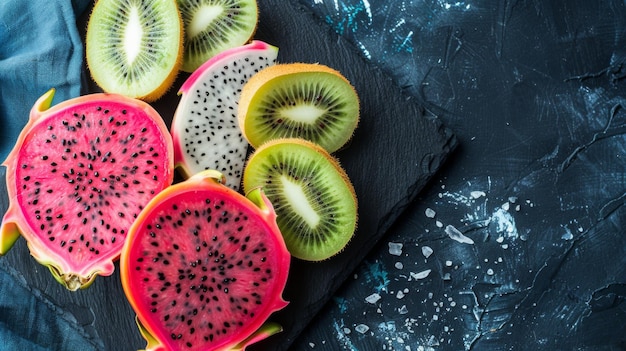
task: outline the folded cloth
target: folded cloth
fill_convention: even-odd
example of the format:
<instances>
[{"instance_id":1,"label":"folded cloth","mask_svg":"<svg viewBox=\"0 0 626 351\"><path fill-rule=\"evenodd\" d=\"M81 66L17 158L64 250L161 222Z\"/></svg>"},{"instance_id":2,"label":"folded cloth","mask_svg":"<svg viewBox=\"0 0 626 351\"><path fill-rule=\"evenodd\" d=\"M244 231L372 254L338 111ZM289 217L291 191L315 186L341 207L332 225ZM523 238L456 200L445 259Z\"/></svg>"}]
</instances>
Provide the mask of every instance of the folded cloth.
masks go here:
<instances>
[{"instance_id":1,"label":"folded cloth","mask_svg":"<svg viewBox=\"0 0 626 351\"><path fill-rule=\"evenodd\" d=\"M50 89L56 88L55 102L61 101L81 95L84 49L76 24L76 16L82 13L92 1L88 0L1 0L0 6L0 161L4 160L12 148L21 130L28 120L29 112L36 99Z\"/></svg>"},{"instance_id":2,"label":"folded cloth","mask_svg":"<svg viewBox=\"0 0 626 351\"><path fill-rule=\"evenodd\" d=\"M104 350L103 341L97 337L78 322L74 315L53 304L41 293L28 287L19 273L9 266L4 261L0 261L0 350L13 351L19 350L38 351L53 351L78 350L83 351Z\"/></svg>"},{"instance_id":3,"label":"folded cloth","mask_svg":"<svg viewBox=\"0 0 626 351\"><path fill-rule=\"evenodd\" d=\"M91 0L0 0L0 161L4 160L12 148L23 126L27 123L30 109L37 98L51 88L56 88L55 103L82 94L83 48L75 20L90 4ZM7 261L0 258L0 350L60 350L100 350L104 348L101 340L87 332L77 321L72 314L55 305L42 294L29 288L18 272L8 265Z\"/></svg>"}]
</instances>

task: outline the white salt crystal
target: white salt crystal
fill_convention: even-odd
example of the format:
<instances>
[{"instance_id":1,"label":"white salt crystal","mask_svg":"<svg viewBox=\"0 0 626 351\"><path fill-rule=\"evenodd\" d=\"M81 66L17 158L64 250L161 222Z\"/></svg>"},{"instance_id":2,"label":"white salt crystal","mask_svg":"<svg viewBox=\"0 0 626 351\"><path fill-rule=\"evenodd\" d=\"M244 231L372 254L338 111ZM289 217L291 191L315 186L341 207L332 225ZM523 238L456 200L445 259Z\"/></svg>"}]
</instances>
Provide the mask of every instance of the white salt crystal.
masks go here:
<instances>
[{"instance_id":1,"label":"white salt crystal","mask_svg":"<svg viewBox=\"0 0 626 351\"><path fill-rule=\"evenodd\" d=\"M436 212L432 209L431 208L427 208L425 211L425 213L426 217L430 218L434 218L436 216Z\"/></svg>"},{"instance_id":2,"label":"white salt crystal","mask_svg":"<svg viewBox=\"0 0 626 351\"><path fill-rule=\"evenodd\" d=\"M481 197L486 196L486 193L482 191L472 191L470 194L470 195L473 199L477 199Z\"/></svg>"},{"instance_id":3,"label":"white salt crystal","mask_svg":"<svg viewBox=\"0 0 626 351\"><path fill-rule=\"evenodd\" d=\"M431 273L431 269L427 269L418 273L412 272L410 274L412 278L416 280L420 280L426 278Z\"/></svg>"},{"instance_id":4,"label":"white salt crystal","mask_svg":"<svg viewBox=\"0 0 626 351\"><path fill-rule=\"evenodd\" d=\"M356 326L355 325L355 330L360 333L363 334L367 332L370 328L366 325L364 324L360 324Z\"/></svg>"},{"instance_id":5,"label":"white salt crystal","mask_svg":"<svg viewBox=\"0 0 626 351\"><path fill-rule=\"evenodd\" d=\"M404 305L398 309L399 314L406 314L408 313L408 309L406 305Z\"/></svg>"},{"instance_id":6,"label":"white salt crystal","mask_svg":"<svg viewBox=\"0 0 626 351\"><path fill-rule=\"evenodd\" d=\"M397 262L396 261L395 266L397 269L402 269L403 267L403 263L401 262Z\"/></svg>"},{"instance_id":7,"label":"white salt crystal","mask_svg":"<svg viewBox=\"0 0 626 351\"><path fill-rule=\"evenodd\" d=\"M397 256L400 256L402 253L403 244L401 243L397 243L389 242L388 244L389 250L389 254Z\"/></svg>"},{"instance_id":8,"label":"white salt crystal","mask_svg":"<svg viewBox=\"0 0 626 351\"><path fill-rule=\"evenodd\" d=\"M371 303L369 304L374 304L378 302L381 298L381 297L378 293L374 293L365 298L366 302Z\"/></svg>"},{"instance_id":9,"label":"white salt crystal","mask_svg":"<svg viewBox=\"0 0 626 351\"><path fill-rule=\"evenodd\" d=\"M461 243L470 244L474 244L474 242L471 238L467 237L461 233L458 229L451 225L447 225L449 226L446 226L445 231L448 235L451 238Z\"/></svg>"},{"instance_id":10,"label":"white salt crystal","mask_svg":"<svg viewBox=\"0 0 626 351\"><path fill-rule=\"evenodd\" d=\"M428 246L422 246L421 248L423 256L426 258L429 258L433 253L434 252L432 248Z\"/></svg>"}]
</instances>

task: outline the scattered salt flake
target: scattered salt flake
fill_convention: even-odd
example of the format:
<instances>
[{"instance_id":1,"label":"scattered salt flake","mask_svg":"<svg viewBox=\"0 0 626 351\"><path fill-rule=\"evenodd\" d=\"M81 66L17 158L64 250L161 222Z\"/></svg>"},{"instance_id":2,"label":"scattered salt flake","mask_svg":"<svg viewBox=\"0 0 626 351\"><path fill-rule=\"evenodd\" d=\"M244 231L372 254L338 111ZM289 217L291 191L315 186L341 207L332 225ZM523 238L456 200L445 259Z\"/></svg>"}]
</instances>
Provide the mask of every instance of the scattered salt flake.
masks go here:
<instances>
[{"instance_id":1,"label":"scattered salt flake","mask_svg":"<svg viewBox=\"0 0 626 351\"><path fill-rule=\"evenodd\" d=\"M416 280L420 280L426 278L430 274L432 270L430 269L428 269L417 273L413 272L410 273L411 277Z\"/></svg>"},{"instance_id":2,"label":"scattered salt flake","mask_svg":"<svg viewBox=\"0 0 626 351\"><path fill-rule=\"evenodd\" d=\"M345 334L347 335L351 333L351 330L349 328L345 327L343 329L344 334Z\"/></svg>"},{"instance_id":3,"label":"scattered salt flake","mask_svg":"<svg viewBox=\"0 0 626 351\"><path fill-rule=\"evenodd\" d=\"M405 293L402 291L398 291L396 295L397 300L398 299L401 299L405 297Z\"/></svg>"},{"instance_id":4,"label":"scattered salt flake","mask_svg":"<svg viewBox=\"0 0 626 351\"><path fill-rule=\"evenodd\" d=\"M496 240L497 243L502 243L504 241L504 237L503 236L499 236Z\"/></svg>"},{"instance_id":5,"label":"scattered salt flake","mask_svg":"<svg viewBox=\"0 0 626 351\"><path fill-rule=\"evenodd\" d=\"M355 325L355 329L358 333L365 334L370 329L369 326L368 326L364 324L360 324L356 326Z\"/></svg>"},{"instance_id":6,"label":"scattered salt flake","mask_svg":"<svg viewBox=\"0 0 626 351\"><path fill-rule=\"evenodd\" d=\"M491 276L492 275L494 275L494 273L493 269L489 268L487 271L487 274Z\"/></svg>"},{"instance_id":7,"label":"scattered salt flake","mask_svg":"<svg viewBox=\"0 0 626 351\"><path fill-rule=\"evenodd\" d=\"M443 223L439 221L435 221L437 222L435 223L437 227L441 228L443 227Z\"/></svg>"},{"instance_id":8,"label":"scattered salt flake","mask_svg":"<svg viewBox=\"0 0 626 351\"><path fill-rule=\"evenodd\" d=\"M426 217L430 218L434 218L436 216L436 212L432 209L431 208L427 208L425 211L425 213Z\"/></svg>"},{"instance_id":9,"label":"scattered salt flake","mask_svg":"<svg viewBox=\"0 0 626 351\"><path fill-rule=\"evenodd\" d=\"M565 232L562 236L561 239L566 240L572 240L573 238L573 234L569 228L565 228Z\"/></svg>"},{"instance_id":10,"label":"scattered salt flake","mask_svg":"<svg viewBox=\"0 0 626 351\"><path fill-rule=\"evenodd\" d=\"M509 202L505 202L507 203L504 203L501 207L503 210L508 211L509 211L510 207L510 203Z\"/></svg>"},{"instance_id":11,"label":"scattered salt flake","mask_svg":"<svg viewBox=\"0 0 626 351\"><path fill-rule=\"evenodd\" d=\"M451 260L446 260L445 264L447 267L451 267L453 263Z\"/></svg>"},{"instance_id":12,"label":"scattered salt flake","mask_svg":"<svg viewBox=\"0 0 626 351\"><path fill-rule=\"evenodd\" d=\"M396 262L395 265L396 268L399 269L403 269L403 263L401 262Z\"/></svg>"},{"instance_id":13,"label":"scattered salt flake","mask_svg":"<svg viewBox=\"0 0 626 351\"><path fill-rule=\"evenodd\" d=\"M371 303L369 304L374 304L378 302L381 298L381 297L378 293L374 293L365 298L366 302Z\"/></svg>"},{"instance_id":14,"label":"scattered salt flake","mask_svg":"<svg viewBox=\"0 0 626 351\"><path fill-rule=\"evenodd\" d=\"M389 242L388 244L389 250L389 254L397 256L400 256L402 253L403 244L401 243L397 243Z\"/></svg>"},{"instance_id":15,"label":"scattered salt flake","mask_svg":"<svg viewBox=\"0 0 626 351\"><path fill-rule=\"evenodd\" d=\"M422 246L421 248L423 256L426 258L429 258L433 253L434 252L432 248L428 246Z\"/></svg>"},{"instance_id":16,"label":"scattered salt flake","mask_svg":"<svg viewBox=\"0 0 626 351\"><path fill-rule=\"evenodd\" d=\"M434 335L431 335L429 340L428 341L428 346L432 347L435 346L439 346L439 343L437 339Z\"/></svg>"},{"instance_id":17,"label":"scattered salt flake","mask_svg":"<svg viewBox=\"0 0 626 351\"><path fill-rule=\"evenodd\" d=\"M486 193L483 191L472 191L470 194L470 196L474 199L478 199L478 198L486 196Z\"/></svg>"},{"instance_id":18,"label":"scattered salt flake","mask_svg":"<svg viewBox=\"0 0 626 351\"><path fill-rule=\"evenodd\" d=\"M464 235L455 227L451 225L447 225L449 226L446 226L445 231L448 235L451 238L461 243L474 245L474 241L470 238Z\"/></svg>"},{"instance_id":19,"label":"scattered salt flake","mask_svg":"<svg viewBox=\"0 0 626 351\"><path fill-rule=\"evenodd\" d=\"M309 345L310 348L315 348L316 345L314 344L316 343L310 342Z\"/></svg>"},{"instance_id":20,"label":"scattered salt flake","mask_svg":"<svg viewBox=\"0 0 626 351\"><path fill-rule=\"evenodd\" d=\"M408 309L406 305L404 305L398 309L398 313L402 315L408 313Z\"/></svg>"}]
</instances>

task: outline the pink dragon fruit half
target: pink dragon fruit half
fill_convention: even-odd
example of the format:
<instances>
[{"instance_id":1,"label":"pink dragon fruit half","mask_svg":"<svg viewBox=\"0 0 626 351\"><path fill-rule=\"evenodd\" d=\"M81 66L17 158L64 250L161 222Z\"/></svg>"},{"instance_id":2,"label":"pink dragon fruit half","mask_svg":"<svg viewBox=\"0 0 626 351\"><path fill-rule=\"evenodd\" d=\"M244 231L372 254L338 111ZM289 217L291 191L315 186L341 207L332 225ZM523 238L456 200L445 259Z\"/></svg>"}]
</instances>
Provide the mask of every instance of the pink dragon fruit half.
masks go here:
<instances>
[{"instance_id":1,"label":"pink dragon fruit half","mask_svg":"<svg viewBox=\"0 0 626 351\"><path fill-rule=\"evenodd\" d=\"M114 269L113 261L118 258L130 226L145 204L160 191L171 184L173 179L173 145L166 126L158 113L144 102L119 95L107 94L92 94L65 101L50 108L55 90L50 90L35 103L28 122L21 133L15 146L3 164L6 168L9 205L0 229L0 254L5 254L21 234L26 239L30 252L35 259L48 267L55 278L69 289L74 290L88 286L97 275L110 275Z\"/></svg>"}]
</instances>

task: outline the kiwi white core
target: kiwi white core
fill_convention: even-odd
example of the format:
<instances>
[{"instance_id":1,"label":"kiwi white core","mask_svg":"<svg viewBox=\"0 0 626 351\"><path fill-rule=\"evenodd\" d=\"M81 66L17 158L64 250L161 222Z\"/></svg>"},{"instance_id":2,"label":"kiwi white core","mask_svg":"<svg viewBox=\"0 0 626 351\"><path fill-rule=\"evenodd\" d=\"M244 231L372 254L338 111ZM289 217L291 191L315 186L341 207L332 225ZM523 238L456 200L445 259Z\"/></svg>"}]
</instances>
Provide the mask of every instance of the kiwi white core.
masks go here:
<instances>
[{"instance_id":1,"label":"kiwi white core","mask_svg":"<svg viewBox=\"0 0 626 351\"><path fill-rule=\"evenodd\" d=\"M128 22L125 29L124 36L124 49L127 55L127 59L129 64L133 63L139 54L142 42L143 34L143 29L141 24L139 12L137 8L132 8L132 9L128 17Z\"/></svg>"},{"instance_id":2,"label":"kiwi white core","mask_svg":"<svg viewBox=\"0 0 626 351\"><path fill-rule=\"evenodd\" d=\"M293 182L284 176L281 176L281 182L283 186L285 195L289 204L304 220L311 228L315 228L320 223L320 217L315 210L311 206L301 186Z\"/></svg>"},{"instance_id":3,"label":"kiwi white core","mask_svg":"<svg viewBox=\"0 0 626 351\"><path fill-rule=\"evenodd\" d=\"M325 114L326 110L318 107L314 105L308 105L305 104L283 109L281 113L283 116L295 122L298 122L310 124L314 124L316 120Z\"/></svg>"},{"instance_id":4,"label":"kiwi white core","mask_svg":"<svg viewBox=\"0 0 626 351\"><path fill-rule=\"evenodd\" d=\"M211 22L213 22L221 16L225 9L221 6L204 4L200 7L194 15L187 29L188 31L188 37L191 38L195 37L207 28Z\"/></svg>"}]
</instances>

